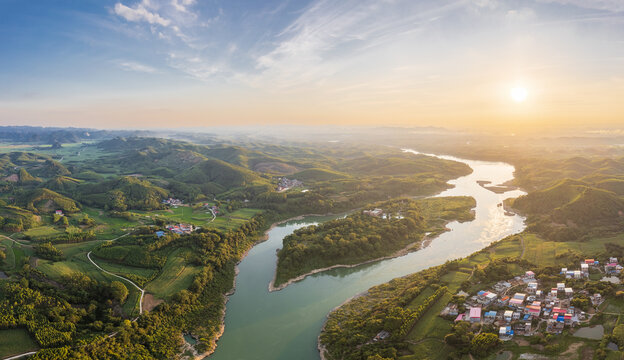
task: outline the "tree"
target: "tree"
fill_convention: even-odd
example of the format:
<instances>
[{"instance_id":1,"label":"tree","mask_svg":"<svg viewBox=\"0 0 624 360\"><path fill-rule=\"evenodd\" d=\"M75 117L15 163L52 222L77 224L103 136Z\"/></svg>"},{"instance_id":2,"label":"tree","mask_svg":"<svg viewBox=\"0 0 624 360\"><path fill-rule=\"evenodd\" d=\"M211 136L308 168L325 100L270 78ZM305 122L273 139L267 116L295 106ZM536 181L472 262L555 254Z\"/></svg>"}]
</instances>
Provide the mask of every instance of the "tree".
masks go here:
<instances>
[{"instance_id":1,"label":"tree","mask_svg":"<svg viewBox=\"0 0 624 360\"><path fill-rule=\"evenodd\" d=\"M615 327L613 331L613 336L620 347L624 346L624 324L620 324Z\"/></svg>"},{"instance_id":2,"label":"tree","mask_svg":"<svg viewBox=\"0 0 624 360\"><path fill-rule=\"evenodd\" d=\"M113 281L110 285L111 292L112 298L116 300L120 303L123 304L126 300L128 296L129 292L127 288L122 282L118 281Z\"/></svg>"},{"instance_id":3,"label":"tree","mask_svg":"<svg viewBox=\"0 0 624 360\"><path fill-rule=\"evenodd\" d=\"M500 341L496 335L491 333L480 333L473 338L471 342L470 348L470 352L474 355L484 357L491 351L499 345Z\"/></svg>"}]
</instances>

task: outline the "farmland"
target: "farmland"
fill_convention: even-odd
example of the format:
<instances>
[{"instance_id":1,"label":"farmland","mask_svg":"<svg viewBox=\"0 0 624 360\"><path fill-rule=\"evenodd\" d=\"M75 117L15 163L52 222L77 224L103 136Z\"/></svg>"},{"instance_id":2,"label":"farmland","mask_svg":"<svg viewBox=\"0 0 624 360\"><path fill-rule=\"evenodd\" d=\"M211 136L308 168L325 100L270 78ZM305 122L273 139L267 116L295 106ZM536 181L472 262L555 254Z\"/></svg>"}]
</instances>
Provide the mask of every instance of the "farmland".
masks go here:
<instances>
[{"instance_id":1,"label":"farmland","mask_svg":"<svg viewBox=\"0 0 624 360\"><path fill-rule=\"evenodd\" d=\"M39 349L38 348L37 344L33 341L28 333L25 329L19 328L15 329L10 329L0 330L0 358L3 358L31 351Z\"/></svg>"}]
</instances>

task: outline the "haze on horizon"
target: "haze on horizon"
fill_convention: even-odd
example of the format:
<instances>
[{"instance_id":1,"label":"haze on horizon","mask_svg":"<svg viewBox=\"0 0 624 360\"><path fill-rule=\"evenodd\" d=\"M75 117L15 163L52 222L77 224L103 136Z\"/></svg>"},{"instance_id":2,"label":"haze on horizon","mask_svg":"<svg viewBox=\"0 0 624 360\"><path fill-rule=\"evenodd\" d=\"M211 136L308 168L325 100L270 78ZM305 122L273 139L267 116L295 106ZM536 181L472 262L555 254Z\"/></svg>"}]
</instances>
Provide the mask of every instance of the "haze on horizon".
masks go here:
<instances>
[{"instance_id":1,"label":"haze on horizon","mask_svg":"<svg viewBox=\"0 0 624 360\"><path fill-rule=\"evenodd\" d=\"M3 0L0 4L2 51L0 58L0 124L111 128L192 127L247 125L311 125L436 126L515 130L589 125L615 127L624 123L624 2L617 0L536 0L516 1L494 0L405 0L209 1L193 0L35 1Z\"/></svg>"}]
</instances>

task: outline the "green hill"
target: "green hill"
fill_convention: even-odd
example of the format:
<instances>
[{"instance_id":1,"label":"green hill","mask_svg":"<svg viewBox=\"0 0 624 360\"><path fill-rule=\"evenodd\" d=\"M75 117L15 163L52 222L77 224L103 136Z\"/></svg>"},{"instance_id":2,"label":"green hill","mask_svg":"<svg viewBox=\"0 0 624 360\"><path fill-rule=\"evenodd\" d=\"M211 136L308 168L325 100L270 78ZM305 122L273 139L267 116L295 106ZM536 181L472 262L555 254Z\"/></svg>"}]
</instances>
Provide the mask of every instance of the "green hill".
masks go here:
<instances>
[{"instance_id":1,"label":"green hill","mask_svg":"<svg viewBox=\"0 0 624 360\"><path fill-rule=\"evenodd\" d=\"M78 212L79 208L75 201L69 198L48 189L40 188L28 192L22 199L18 199L20 203L24 205L25 208L35 213L49 213L60 209L67 213Z\"/></svg>"},{"instance_id":2,"label":"green hill","mask_svg":"<svg viewBox=\"0 0 624 360\"><path fill-rule=\"evenodd\" d=\"M390 154L377 156L367 155L353 159L346 160L339 164L337 168L344 172L370 176L393 175L411 175L427 173L436 173L455 174L459 176L469 172L469 168L466 164L436 158L424 155L402 154Z\"/></svg>"},{"instance_id":3,"label":"green hill","mask_svg":"<svg viewBox=\"0 0 624 360\"><path fill-rule=\"evenodd\" d=\"M208 159L186 170L180 175L180 180L195 184L210 183L214 183L227 188L239 186L250 185L256 182L267 182L252 171L239 166L233 165L223 161L215 159Z\"/></svg>"},{"instance_id":4,"label":"green hill","mask_svg":"<svg viewBox=\"0 0 624 360\"><path fill-rule=\"evenodd\" d=\"M77 188L78 199L88 205L120 211L124 211L128 209L151 210L164 208L161 201L169 195L168 191L155 185L148 181L127 176L95 184L90 184L82 185Z\"/></svg>"},{"instance_id":5,"label":"green hill","mask_svg":"<svg viewBox=\"0 0 624 360\"><path fill-rule=\"evenodd\" d=\"M561 223L573 222L574 224L584 226L595 226L604 225L608 226L619 225L624 225L624 201L612 192L604 190L592 188L585 188L584 191L568 203L560 207L554 211L552 217L556 222Z\"/></svg>"},{"instance_id":6,"label":"green hill","mask_svg":"<svg viewBox=\"0 0 624 360\"><path fill-rule=\"evenodd\" d=\"M65 176L58 176L46 182L43 186L48 189L58 192L65 193L70 192L75 189L80 182L80 180Z\"/></svg>"},{"instance_id":7,"label":"green hill","mask_svg":"<svg viewBox=\"0 0 624 360\"><path fill-rule=\"evenodd\" d=\"M313 181L311 182L322 181L328 181L338 179L352 178L347 174L336 171L318 168L311 168L296 173L291 176L294 178L306 182Z\"/></svg>"},{"instance_id":8,"label":"green hill","mask_svg":"<svg viewBox=\"0 0 624 360\"><path fill-rule=\"evenodd\" d=\"M516 209L524 213L539 214L546 214L572 201L586 190L589 185L582 181L566 179L547 189L534 192L511 201L511 206Z\"/></svg>"}]
</instances>

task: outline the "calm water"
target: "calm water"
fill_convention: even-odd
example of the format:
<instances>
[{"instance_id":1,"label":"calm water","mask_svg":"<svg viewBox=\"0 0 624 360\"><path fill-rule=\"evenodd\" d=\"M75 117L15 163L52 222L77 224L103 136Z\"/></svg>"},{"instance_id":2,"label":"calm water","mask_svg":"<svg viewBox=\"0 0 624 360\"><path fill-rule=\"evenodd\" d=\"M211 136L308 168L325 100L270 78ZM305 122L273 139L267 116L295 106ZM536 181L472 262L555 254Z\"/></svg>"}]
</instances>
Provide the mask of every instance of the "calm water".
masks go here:
<instances>
[{"instance_id":1,"label":"calm water","mask_svg":"<svg viewBox=\"0 0 624 360\"><path fill-rule=\"evenodd\" d=\"M436 238L428 248L401 257L349 269L337 269L311 276L280 291L268 293L268 285L274 274L276 263L276 249L281 247L283 238L298 228L330 219L330 217L309 217L302 221L289 222L271 230L267 241L254 247L240 265L236 291L227 304L225 323L225 333L219 341L217 349L210 359L234 360L243 359L301 359L318 360L317 339L326 316L331 310L349 298L375 285L443 263L447 260L466 256L506 236L520 232L524 229L524 219L518 216L505 216L502 207L496 206L505 199L522 195L521 191L511 191L504 194L496 194L478 185L476 181L487 180L496 185L512 179L514 169L510 164L458 159L450 156L439 156L443 158L467 163L474 171L470 175L450 181L455 187L436 196L449 196L466 195L474 197L477 201L475 221L460 224L455 222L448 224L451 230Z\"/></svg>"}]
</instances>

